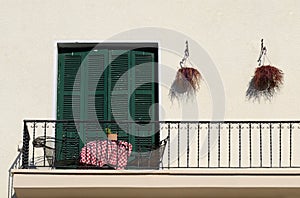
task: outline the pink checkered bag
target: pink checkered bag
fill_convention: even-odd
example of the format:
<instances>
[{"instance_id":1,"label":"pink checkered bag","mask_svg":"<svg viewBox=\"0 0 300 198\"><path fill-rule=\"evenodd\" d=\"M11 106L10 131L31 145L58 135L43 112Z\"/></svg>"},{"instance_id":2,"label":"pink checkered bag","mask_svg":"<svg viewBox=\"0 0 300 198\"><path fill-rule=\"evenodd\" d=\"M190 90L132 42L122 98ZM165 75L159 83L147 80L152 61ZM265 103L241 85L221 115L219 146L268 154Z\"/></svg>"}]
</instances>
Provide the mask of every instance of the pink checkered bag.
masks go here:
<instances>
[{"instance_id":1,"label":"pink checkered bag","mask_svg":"<svg viewBox=\"0 0 300 198\"><path fill-rule=\"evenodd\" d=\"M108 165L113 167L118 170L123 169L126 167L128 159L130 155L132 150L132 146L130 143L123 141L98 140L97 140L96 141L92 141L87 143L81 150L80 157L80 163L88 165L91 165L101 167L105 165Z\"/></svg>"}]
</instances>

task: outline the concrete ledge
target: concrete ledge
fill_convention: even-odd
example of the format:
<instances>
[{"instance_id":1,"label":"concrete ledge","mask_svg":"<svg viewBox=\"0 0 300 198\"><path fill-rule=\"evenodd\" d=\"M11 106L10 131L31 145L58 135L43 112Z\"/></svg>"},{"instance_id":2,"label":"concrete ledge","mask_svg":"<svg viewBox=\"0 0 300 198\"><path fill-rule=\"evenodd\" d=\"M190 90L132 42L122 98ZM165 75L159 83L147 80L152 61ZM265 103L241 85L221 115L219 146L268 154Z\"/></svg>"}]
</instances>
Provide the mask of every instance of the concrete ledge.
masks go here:
<instances>
[{"instance_id":1,"label":"concrete ledge","mask_svg":"<svg viewBox=\"0 0 300 198\"><path fill-rule=\"evenodd\" d=\"M92 198L97 197L156 197L181 197L220 197L233 197L238 192L238 197L248 197L249 193L254 197L300 197L300 170L290 169L267 169L254 170L250 169L244 170L206 170L188 170L183 170L135 171L80 170L14 170L14 187L17 194L18 198L40 197L40 198L49 196L66 198L69 197L88 197ZM85 191L85 195L81 194Z\"/></svg>"},{"instance_id":2,"label":"concrete ledge","mask_svg":"<svg viewBox=\"0 0 300 198\"><path fill-rule=\"evenodd\" d=\"M214 169L215 168L183 169L175 169L153 170L107 170L85 169L87 170L79 169L52 169L46 168L48 169L16 169L12 170L12 174L49 174L53 175L58 174L72 174L76 175L87 174L106 174L104 175L110 174L116 175L123 174L130 174L135 175L142 174L142 175L146 174L161 175L165 174L172 175L172 174L177 175L177 174L184 175L194 175L192 174L201 175L234 175L232 174L241 175L252 175L250 174L259 175L300 175L300 168L266 168L268 169L260 168L255 169L253 168L223 169L218 168Z\"/></svg>"}]
</instances>

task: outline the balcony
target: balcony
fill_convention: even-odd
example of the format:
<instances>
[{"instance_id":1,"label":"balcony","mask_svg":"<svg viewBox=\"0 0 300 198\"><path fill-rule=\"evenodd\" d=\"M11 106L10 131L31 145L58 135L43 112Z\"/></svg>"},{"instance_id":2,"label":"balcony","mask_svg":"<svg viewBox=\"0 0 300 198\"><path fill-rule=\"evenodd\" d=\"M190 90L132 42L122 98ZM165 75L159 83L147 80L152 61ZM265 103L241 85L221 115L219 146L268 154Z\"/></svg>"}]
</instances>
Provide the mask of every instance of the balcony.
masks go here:
<instances>
[{"instance_id":1,"label":"balcony","mask_svg":"<svg viewBox=\"0 0 300 198\"><path fill-rule=\"evenodd\" d=\"M40 120L24 120L23 145L21 155L22 159L19 167L12 170L13 187L18 197L98 197L102 195L106 197L140 197L141 193L146 197L241 197L300 197L300 121L194 121L121 122L102 121ZM108 140L104 131L109 128L118 135L118 141Z\"/></svg>"}]
</instances>

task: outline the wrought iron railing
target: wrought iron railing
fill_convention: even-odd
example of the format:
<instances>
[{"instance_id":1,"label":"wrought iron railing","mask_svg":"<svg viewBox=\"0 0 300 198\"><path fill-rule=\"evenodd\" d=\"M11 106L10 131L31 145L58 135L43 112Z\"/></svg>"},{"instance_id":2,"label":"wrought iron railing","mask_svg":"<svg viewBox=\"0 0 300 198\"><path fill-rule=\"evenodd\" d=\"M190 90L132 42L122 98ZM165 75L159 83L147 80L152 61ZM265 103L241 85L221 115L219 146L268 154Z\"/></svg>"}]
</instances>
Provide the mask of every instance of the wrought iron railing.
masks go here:
<instances>
[{"instance_id":1,"label":"wrought iron railing","mask_svg":"<svg viewBox=\"0 0 300 198\"><path fill-rule=\"evenodd\" d=\"M96 156L96 163L101 161L101 156L97 156L101 148L96 145L98 141L106 141L105 128L110 128L115 132L119 132L119 140L132 144L132 151L128 153L129 149L127 149L128 157L126 167L121 167L126 169L145 168L163 169L180 168L300 168L300 121L167 121L145 122L133 122L121 121L117 123L109 121L32 120L25 120L24 125L22 157L22 168L52 167L53 168L101 168L97 166L83 166L81 159L83 148L89 149L87 144L92 141L96 142L93 149Z\"/></svg>"},{"instance_id":2,"label":"wrought iron railing","mask_svg":"<svg viewBox=\"0 0 300 198\"><path fill-rule=\"evenodd\" d=\"M8 182L8 198L14 198L16 197L13 186L13 181L14 183L13 179L12 170L21 168L21 152L19 152L18 155L10 167L8 173L9 171Z\"/></svg>"}]
</instances>

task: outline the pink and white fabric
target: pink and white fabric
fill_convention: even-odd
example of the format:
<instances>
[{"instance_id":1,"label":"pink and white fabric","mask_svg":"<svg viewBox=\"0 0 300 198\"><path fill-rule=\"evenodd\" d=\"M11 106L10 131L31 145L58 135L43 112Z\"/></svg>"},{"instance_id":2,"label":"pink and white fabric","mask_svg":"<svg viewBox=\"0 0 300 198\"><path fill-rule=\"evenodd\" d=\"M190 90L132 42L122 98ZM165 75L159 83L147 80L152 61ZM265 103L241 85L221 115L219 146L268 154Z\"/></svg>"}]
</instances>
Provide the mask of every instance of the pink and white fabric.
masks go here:
<instances>
[{"instance_id":1,"label":"pink and white fabric","mask_svg":"<svg viewBox=\"0 0 300 198\"><path fill-rule=\"evenodd\" d=\"M92 165L101 167L106 164L111 166L118 170L123 169L126 167L128 159L130 155L132 150L132 146L130 143L123 141L98 140L96 141L92 141L87 143L82 149L80 155L80 163L82 163L88 165Z\"/></svg>"}]
</instances>

